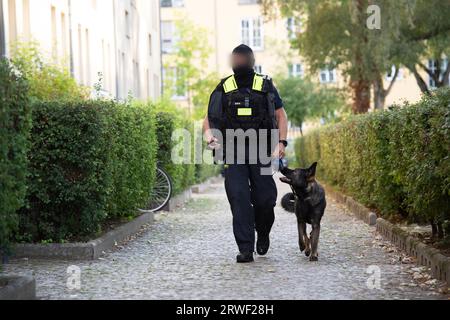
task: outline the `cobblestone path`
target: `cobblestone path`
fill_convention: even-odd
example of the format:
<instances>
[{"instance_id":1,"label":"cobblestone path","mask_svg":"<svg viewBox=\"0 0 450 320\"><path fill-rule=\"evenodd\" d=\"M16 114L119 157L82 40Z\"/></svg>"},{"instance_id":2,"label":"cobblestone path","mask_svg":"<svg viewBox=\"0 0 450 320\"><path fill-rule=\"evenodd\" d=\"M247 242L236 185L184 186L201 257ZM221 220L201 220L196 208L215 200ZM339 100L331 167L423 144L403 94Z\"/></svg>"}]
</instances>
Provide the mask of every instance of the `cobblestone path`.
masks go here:
<instances>
[{"instance_id":1,"label":"cobblestone path","mask_svg":"<svg viewBox=\"0 0 450 320\"><path fill-rule=\"evenodd\" d=\"M438 292L436 282L414 264L401 262L401 254L378 238L372 228L357 220L338 205L330 201L324 218L320 246L320 262L312 263L299 252L297 245L297 230L295 216L277 208L277 220L272 233L272 247L267 257L257 257L255 263L247 265L235 264L236 249L231 226L231 215L224 193L223 184L216 184L203 194L198 195L185 207L173 213L158 215L155 223L149 226L140 236L96 261L82 262L23 260L12 261L4 270L9 274L33 274L37 281L37 294L42 299L350 299L448 299ZM67 268L74 265L81 269L81 290L72 292L67 286ZM370 266L381 273L380 288L370 290L366 283L371 275L366 272ZM288 189L280 184L280 198Z\"/></svg>"}]
</instances>

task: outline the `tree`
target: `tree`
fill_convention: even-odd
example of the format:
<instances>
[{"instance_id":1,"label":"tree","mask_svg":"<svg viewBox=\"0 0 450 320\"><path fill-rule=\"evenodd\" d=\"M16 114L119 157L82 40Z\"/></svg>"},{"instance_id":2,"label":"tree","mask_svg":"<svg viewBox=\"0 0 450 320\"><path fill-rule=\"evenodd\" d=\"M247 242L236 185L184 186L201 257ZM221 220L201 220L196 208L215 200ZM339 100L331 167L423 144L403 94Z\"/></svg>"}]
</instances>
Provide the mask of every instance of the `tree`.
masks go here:
<instances>
[{"instance_id":1,"label":"tree","mask_svg":"<svg viewBox=\"0 0 450 320\"><path fill-rule=\"evenodd\" d=\"M367 31L364 27L367 17L365 8L366 0L332 0L326 1L304 0L263 0L263 6L272 6L277 2L284 16L293 16L297 19L302 20L306 31L297 34L297 38L292 43L293 47L299 49L301 55L307 60L312 72L325 68L340 68L348 79L353 93L353 113L360 113L367 112L370 107L370 90L373 77L370 72L368 55L369 51Z\"/></svg>"},{"instance_id":2,"label":"tree","mask_svg":"<svg viewBox=\"0 0 450 320\"><path fill-rule=\"evenodd\" d=\"M449 11L450 2L435 0L418 0L414 1L402 0L395 1L387 0L330 0L326 1L310 0L263 0L263 9L268 17L278 14L273 8L279 8L282 15L303 20L306 32L298 33L292 45L297 48L309 63L313 72L325 66L339 67L347 78L353 94L353 113L363 113L369 109L371 100L370 91L373 86L375 97L375 108L383 108L387 96L390 92L397 77L400 65L406 65L415 75L423 92L426 84L417 70L417 66L424 68L422 62L430 46L442 49L434 54L441 59L446 55L442 47L448 47L448 31L450 27ZM375 4L380 8L381 28L369 28L368 23L371 17L370 5ZM438 85L448 80L446 73L435 66L431 72ZM392 66L396 66L391 82L385 89L384 75L392 70Z\"/></svg>"},{"instance_id":3,"label":"tree","mask_svg":"<svg viewBox=\"0 0 450 320\"><path fill-rule=\"evenodd\" d=\"M175 43L172 54L168 55L164 64L166 77L164 81L165 91L169 96L178 95L186 95L188 105L188 109L191 116L200 112L193 110L195 108L202 108L206 111L207 101L210 94L219 81L215 74L205 74L205 70L208 70L208 59L212 50L208 44L208 30L197 26L191 21L185 17L180 17L175 24ZM215 79L215 84L211 80Z\"/></svg>"},{"instance_id":4,"label":"tree","mask_svg":"<svg viewBox=\"0 0 450 320\"><path fill-rule=\"evenodd\" d=\"M403 57L402 62L412 73L415 77L418 85L422 92L429 95L431 89L419 71L422 70L432 79L436 88L444 87L449 85L450 69L450 63L447 62L450 57L450 15L450 2L438 0L417 0L409 9L400 26L400 35L398 45L398 52ZM428 64L423 62L429 60L434 63Z\"/></svg>"},{"instance_id":5,"label":"tree","mask_svg":"<svg viewBox=\"0 0 450 320\"><path fill-rule=\"evenodd\" d=\"M306 120L315 120L319 119L325 122L331 122L337 120L340 113L345 112L346 103L344 98L337 89L317 85L309 79L304 79L291 77L282 79L277 82L279 91L283 99L290 122L301 130Z\"/></svg>"}]
</instances>

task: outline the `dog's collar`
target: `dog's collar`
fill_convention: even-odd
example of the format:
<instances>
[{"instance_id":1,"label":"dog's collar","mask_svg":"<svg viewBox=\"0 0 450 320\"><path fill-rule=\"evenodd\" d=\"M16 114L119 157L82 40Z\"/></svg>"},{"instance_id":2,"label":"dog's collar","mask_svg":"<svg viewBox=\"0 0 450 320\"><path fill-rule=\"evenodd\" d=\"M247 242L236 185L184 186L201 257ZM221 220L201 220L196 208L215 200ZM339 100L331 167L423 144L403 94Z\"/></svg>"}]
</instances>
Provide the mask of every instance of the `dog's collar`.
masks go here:
<instances>
[{"instance_id":1,"label":"dog's collar","mask_svg":"<svg viewBox=\"0 0 450 320\"><path fill-rule=\"evenodd\" d=\"M296 200L302 199L303 201L307 201L311 200L311 196L307 196L306 198L302 198L296 193L295 189L291 186L292 193L293 193Z\"/></svg>"}]
</instances>

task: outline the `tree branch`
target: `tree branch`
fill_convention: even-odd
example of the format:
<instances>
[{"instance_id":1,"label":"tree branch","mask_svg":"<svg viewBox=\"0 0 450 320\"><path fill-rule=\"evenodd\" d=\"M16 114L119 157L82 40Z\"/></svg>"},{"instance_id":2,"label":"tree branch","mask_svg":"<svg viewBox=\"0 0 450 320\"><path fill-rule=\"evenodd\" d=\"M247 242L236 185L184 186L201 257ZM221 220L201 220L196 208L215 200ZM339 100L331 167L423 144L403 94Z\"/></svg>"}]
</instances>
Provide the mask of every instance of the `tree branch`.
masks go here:
<instances>
[{"instance_id":1,"label":"tree branch","mask_svg":"<svg viewBox=\"0 0 450 320\"><path fill-rule=\"evenodd\" d=\"M395 66L395 72L391 81L387 89L383 91L385 96L389 95L389 94L393 87L398 77L399 73L399 66Z\"/></svg>"}]
</instances>

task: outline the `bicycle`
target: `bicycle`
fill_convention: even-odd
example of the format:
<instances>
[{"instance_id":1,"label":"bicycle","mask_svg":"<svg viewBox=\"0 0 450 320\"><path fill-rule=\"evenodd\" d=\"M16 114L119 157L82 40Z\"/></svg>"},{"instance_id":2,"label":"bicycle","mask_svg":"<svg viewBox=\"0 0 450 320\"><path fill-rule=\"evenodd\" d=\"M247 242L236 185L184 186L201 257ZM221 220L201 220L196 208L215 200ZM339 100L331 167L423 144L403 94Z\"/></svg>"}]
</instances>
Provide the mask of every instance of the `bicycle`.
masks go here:
<instances>
[{"instance_id":1,"label":"bicycle","mask_svg":"<svg viewBox=\"0 0 450 320\"><path fill-rule=\"evenodd\" d=\"M158 164L156 171L155 183L153 188L150 193L148 203L146 207L138 210L143 213L151 213L159 211L163 209L169 202L172 196L173 188L172 181L168 173Z\"/></svg>"}]
</instances>

